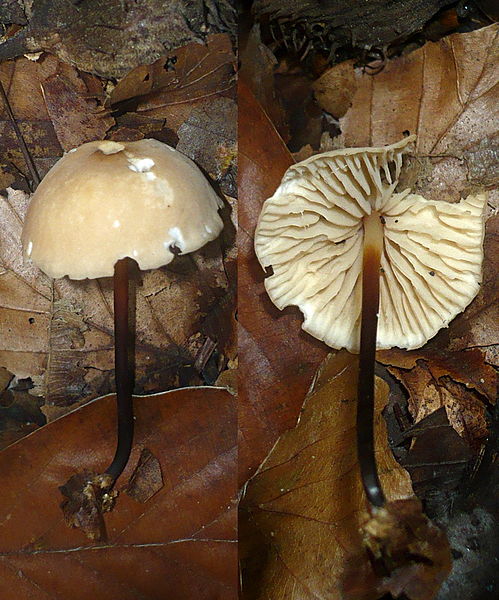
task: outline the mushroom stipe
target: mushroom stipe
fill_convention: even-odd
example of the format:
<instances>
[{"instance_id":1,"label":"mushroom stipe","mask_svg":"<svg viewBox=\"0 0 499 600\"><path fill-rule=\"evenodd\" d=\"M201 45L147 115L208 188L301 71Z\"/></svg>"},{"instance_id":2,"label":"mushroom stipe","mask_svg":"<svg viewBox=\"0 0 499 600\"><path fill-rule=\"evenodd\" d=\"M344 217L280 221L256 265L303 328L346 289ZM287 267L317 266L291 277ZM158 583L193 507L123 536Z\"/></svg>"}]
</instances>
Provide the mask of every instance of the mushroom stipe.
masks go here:
<instances>
[{"instance_id":1,"label":"mushroom stipe","mask_svg":"<svg viewBox=\"0 0 499 600\"><path fill-rule=\"evenodd\" d=\"M366 496L373 506L380 507L386 502L377 471L374 449L374 373L379 302L380 260L383 244L383 217L375 211L364 218L363 266L362 275L362 303L361 332L357 402L357 417L356 421L358 458L363 483Z\"/></svg>"},{"instance_id":2,"label":"mushroom stipe","mask_svg":"<svg viewBox=\"0 0 499 600\"><path fill-rule=\"evenodd\" d=\"M129 275L130 259L124 258L116 263L114 269L114 313L115 335L115 378L118 420L117 425L117 437L118 441L114 459L105 472L115 481L123 471L128 461L133 443L134 424L133 407L133 395L134 378L131 368L131 363L129 353L130 344L129 325Z\"/></svg>"}]
</instances>

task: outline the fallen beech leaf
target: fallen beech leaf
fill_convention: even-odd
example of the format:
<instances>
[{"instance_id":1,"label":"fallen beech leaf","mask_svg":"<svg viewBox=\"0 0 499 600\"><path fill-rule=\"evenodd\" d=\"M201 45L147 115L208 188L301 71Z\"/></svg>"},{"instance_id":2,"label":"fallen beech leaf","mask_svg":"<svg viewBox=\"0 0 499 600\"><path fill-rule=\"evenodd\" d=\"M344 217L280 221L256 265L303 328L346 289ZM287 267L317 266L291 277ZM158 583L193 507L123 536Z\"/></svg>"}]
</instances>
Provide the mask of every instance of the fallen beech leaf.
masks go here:
<instances>
[{"instance_id":1,"label":"fallen beech leaf","mask_svg":"<svg viewBox=\"0 0 499 600\"><path fill-rule=\"evenodd\" d=\"M447 376L435 376L431 363L427 364L423 361L418 361L415 367L408 371L388 366L388 370L400 380L409 394L408 407L415 424L441 407L445 407L450 423L455 430L474 447L478 447L486 439L488 432L486 409L486 405L482 398L462 384L457 383Z\"/></svg>"},{"instance_id":2,"label":"fallen beech leaf","mask_svg":"<svg viewBox=\"0 0 499 600\"><path fill-rule=\"evenodd\" d=\"M497 58L497 44L498 28L497 24L468 33L450 35L435 43L430 42L414 52L389 61L383 71L373 77L359 69L356 73L357 90L352 101L352 106L340 121L345 146L376 146L392 143L400 139L405 131L417 134L416 153L419 157L420 176L416 183L416 189L427 199L457 201L468 182L467 154L479 148L483 151L496 147L497 125L497 84L499 65ZM484 174L483 178L473 176L473 185L491 185ZM426 163L422 156L429 157Z\"/></svg>"},{"instance_id":3,"label":"fallen beech leaf","mask_svg":"<svg viewBox=\"0 0 499 600\"><path fill-rule=\"evenodd\" d=\"M111 395L100 398L69 414L0 452L0 477L3 492L0 501L1 540L0 545L0 597L5 598L45 598L45 589L53 596L84 600L90 596L132 600L157 597L190 600L233 599L237 583L236 522L236 438L237 418L234 398L226 391L215 388L192 388L136 398L136 442L129 465L117 484L119 493L114 509L104 515L108 541L104 544L96 544L85 538L80 531L68 528L59 507L61 496L57 488L72 474L85 467L97 471L105 468L114 449L115 427L115 398ZM143 504L122 493L144 446L158 458L164 475L164 485L153 497Z\"/></svg>"},{"instance_id":4,"label":"fallen beech leaf","mask_svg":"<svg viewBox=\"0 0 499 600\"><path fill-rule=\"evenodd\" d=\"M285 142L289 141L289 127L286 121L286 115L276 93L275 80L275 71L278 61L272 52L261 40L261 31L259 23L254 23L249 33L245 44L240 50L240 65L239 75L250 88L257 101Z\"/></svg>"},{"instance_id":5,"label":"fallen beech leaf","mask_svg":"<svg viewBox=\"0 0 499 600\"><path fill-rule=\"evenodd\" d=\"M239 130L239 188L242 196L240 222L238 237L239 345L241 372L239 395L240 425L239 469L242 482L246 481L270 450L280 433L294 424L305 395L317 366L327 353L327 347L300 331L302 319L296 310L288 309L281 313L271 303L263 286L264 274L254 253L253 236L262 203L275 191L285 171L293 162L292 157L270 121L244 82L240 79L238 90Z\"/></svg>"},{"instance_id":6,"label":"fallen beech leaf","mask_svg":"<svg viewBox=\"0 0 499 600\"><path fill-rule=\"evenodd\" d=\"M168 117L168 110L172 105L190 103L218 94L234 86L234 75L235 59L230 38L227 34L217 34L208 36L206 45L193 42L174 51L170 54L149 65L142 65L133 70L118 83L111 96L111 103L115 104L124 100L139 96L137 111L147 111L150 116L159 116Z\"/></svg>"},{"instance_id":7,"label":"fallen beech leaf","mask_svg":"<svg viewBox=\"0 0 499 600\"><path fill-rule=\"evenodd\" d=\"M18 377L39 382L33 394L44 397L47 414L51 416L50 407L66 407L87 401L113 389L114 356L112 279L73 281L67 278L51 280L33 266L23 264L21 250L21 228L28 202L26 194L10 190L8 198L0 197L1 246L0 251L0 316L2 334L0 338L0 364ZM225 245L233 242L228 238L222 238L209 244L193 256L180 256L168 267L141 273L137 283L136 316L136 391L143 393L174 387L204 383L203 378L192 368L198 348L208 336L216 343L219 360L215 377L233 355L233 281L229 282L226 275L231 271L224 263L222 253L230 251Z\"/></svg>"},{"instance_id":8,"label":"fallen beech leaf","mask_svg":"<svg viewBox=\"0 0 499 600\"><path fill-rule=\"evenodd\" d=\"M497 377L495 369L485 362L483 352L478 348L474 348L464 351L453 352L438 347L430 342L427 346L419 349L402 353L398 349L382 350L377 353L377 360L386 365L406 370L414 368L418 361L424 361L435 379L446 376L475 390L487 399L490 403L494 403L496 398L496 383Z\"/></svg>"},{"instance_id":9,"label":"fallen beech leaf","mask_svg":"<svg viewBox=\"0 0 499 600\"><path fill-rule=\"evenodd\" d=\"M237 106L234 100L224 97L216 97L206 106L193 109L189 116L177 131L178 141L176 149L187 155L206 171L211 177L221 183L222 191L226 194L237 196L234 174L230 179L230 184L225 179L230 170L235 174L237 153Z\"/></svg>"},{"instance_id":10,"label":"fallen beech leaf","mask_svg":"<svg viewBox=\"0 0 499 600\"><path fill-rule=\"evenodd\" d=\"M50 57L41 65L22 57L12 61L0 63L0 77L15 116L30 152L40 173L45 173L62 153L62 151L46 108L41 91L40 84L41 78L46 76L47 62L52 66L56 60ZM0 162L3 173L3 182L7 183L9 174L11 180L8 185L13 185L17 188L24 184L24 190L28 190L25 179L19 174L28 172L16 136L4 106L0 102L0 136L2 140L0 151Z\"/></svg>"},{"instance_id":11,"label":"fallen beech leaf","mask_svg":"<svg viewBox=\"0 0 499 600\"><path fill-rule=\"evenodd\" d=\"M57 73L45 79L41 82L45 102L59 141L64 150L68 151L86 142L103 139L108 129L114 125L114 119L104 113L102 107L98 106L96 101L87 99L88 93L86 89L84 93L79 89L72 85L69 80Z\"/></svg>"},{"instance_id":12,"label":"fallen beech leaf","mask_svg":"<svg viewBox=\"0 0 499 600\"><path fill-rule=\"evenodd\" d=\"M341 598L344 572L353 556L357 558L356 568L368 563L367 553L362 554L362 539L359 529L365 520L367 508L356 457L355 415L357 367L357 358L342 350L325 362L306 400L297 427L283 434L248 485L242 508L252 526L266 540L259 553L266 552L263 573L252 573L246 579L250 598L281 600L310 600L320 598ZM376 458L383 486L390 501L412 495L409 476L395 461L388 445L381 410L387 401L388 387L382 380L376 379Z\"/></svg>"}]
</instances>

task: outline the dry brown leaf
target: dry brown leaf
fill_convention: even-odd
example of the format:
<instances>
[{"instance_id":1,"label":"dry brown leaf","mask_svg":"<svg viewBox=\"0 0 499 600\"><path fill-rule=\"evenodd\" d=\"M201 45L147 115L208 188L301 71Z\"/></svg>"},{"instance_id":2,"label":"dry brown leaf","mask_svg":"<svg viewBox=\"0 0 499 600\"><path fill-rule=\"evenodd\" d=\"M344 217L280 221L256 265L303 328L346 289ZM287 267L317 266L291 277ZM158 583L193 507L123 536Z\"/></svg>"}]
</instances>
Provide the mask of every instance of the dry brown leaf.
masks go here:
<instances>
[{"instance_id":1,"label":"dry brown leaf","mask_svg":"<svg viewBox=\"0 0 499 600\"><path fill-rule=\"evenodd\" d=\"M280 600L309 600L320 598L341 599L342 578L350 560L358 555L363 545L359 529L366 517L367 505L361 482L356 456L355 418L357 359L342 350L324 364L311 391L308 395L296 428L284 433L249 484L242 506L252 526L265 542L259 553L266 552L264 569L261 574L249 573L247 580L249 598ZM376 453L380 476L389 499L394 500L412 495L409 475L395 461L388 445L381 410L388 399L388 386L382 380L376 379ZM363 560L368 564L367 553ZM363 566L359 560L356 567Z\"/></svg>"},{"instance_id":2,"label":"dry brown leaf","mask_svg":"<svg viewBox=\"0 0 499 600\"><path fill-rule=\"evenodd\" d=\"M114 361L112 279L73 281L67 279L51 280L33 266L23 264L21 253L21 229L29 198L23 192L11 192L8 198L0 197L0 221L2 228L0 259L0 364L19 378L29 378L38 385L32 392L45 397L46 415L53 417L52 407L60 408L85 401L112 390ZM196 254L178 257L169 267L141 273L137 289L136 312L136 391L147 392L201 383L205 380L193 368L197 353L208 336L215 342L217 355L215 379L234 353L233 296L222 256L221 245L229 240L215 240ZM55 417L62 413L57 409Z\"/></svg>"},{"instance_id":3,"label":"dry brown leaf","mask_svg":"<svg viewBox=\"0 0 499 600\"><path fill-rule=\"evenodd\" d=\"M275 79L275 72L278 62L271 49L262 43L260 25L256 22L249 32L246 40L240 40L241 47L240 54L240 64L239 77L243 78L264 111L277 130L284 141L289 141L289 127L286 121L286 115L276 92Z\"/></svg>"},{"instance_id":4,"label":"dry brown leaf","mask_svg":"<svg viewBox=\"0 0 499 600\"><path fill-rule=\"evenodd\" d=\"M327 347L300 331L302 319L296 310L278 311L269 299L263 284L265 274L258 262L254 251L253 238L255 227L262 204L276 189L286 169L293 163L293 159L279 135L245 83L240 79L238 91L239 127L239 188L242 200L238 242L239 346L241 374L239 384L239 429L240 433L239 460L241 484L245 482L266 456L281 433L295 424L304 396L312 381L315 370L327 353Z\"/></svg>"},{"instance_id":5,"label":"dry brown leaf","mask_svg":"<svg viewBox=\"0 0 499 600\"><path fill-rule=\"evenodd\" d=\"M103 139L106 133L115 123L114 119L105 113L102 107L99 107L96 101L88 98L88 91L86 87L82 90L81 86L77 87L67 78L59 73L55 73L43 80L41 84L47 109L55 129L58 140L64 150L68 151L86 142Z\"/></svg>"},{"instance_id":6,"label":"dry brown leaf","mask_svg":"<svg viewBox=\"0 0 499 600\"><path fill-rule=\"evenodd\" d=\"M417 365L408 371L390 366L389 371L402 382L409 394L408 403L409 411L416 424L420 421L443 406L445 409L451 425L471 446L476 447L486 440L488 432L486 405L480 397L464 385L457 383L447 376L436 376L431 362L418 361Z\"/></svg>"},{"instance_id":7,"label":"dry brown leaf","mask_svg":"<svg viewBox=\"0 0 499 600\"><path fill-rule=\"evenodd\" d=\"M438 200L458 200L464 187L471 184L468 180L467 154L480 148L483 153L496 147L498 117L497 86L499 71L497 36L499 26L494 25L470 33L450 35L435 43L430 42L414 52L389 61L381 73L372 76L359 69L356 73L357 90L352 101L352 106L340 122L345 146L377 146L398 141L406 131L417 134L416 155L431 157L431 162L420 161L416 187L426 198ZM473 175L473 185L490 185L490 181Z\"/></svg>"},{"instance_id":8,"label":"dry brown leaf","mask_svg":"<svg viewBox=\"0 0 499 600\"><path fill-rule=\"evenodd\" d=\"M106 543L96 544L85 538L81 531L68 528L59 505L62 499L58 487L77 471L87 468L100 471L106 467L114 451L115 435L115 397L111 396L100 398L62 418L0 452L0 476L2 491L0 502L0 520L2 527L0 546L0 596L6 600L25 598L36 600L57 597L78 600L112 598L135 600L146 598L173 598L180 600L233 600L237 584L236 519L236 441L237 417L234 399L228 392L215 388L195 388L135 398L136 426L135 445L128 467L118 481L119 494L115 507L105 517L108 538ZM159 460L164 478L164 486L143 504L123 493L144 446Z\"/></svg>"},{"instance_id":9,"label":"dry brown leaf","mask_svg":"<svg viewBox=\"0 0 499 600\"><path fill-rule=\"evenodd\" d=\"M214 97L210 103L193 109L186 120L177 131L178 141L176 149L187 155L206 171L211 177L221 183L222 191L226 194L237 197L237 190L235 178L235 168L237 157L237 103L231 99L224 97Z\"/></svg>"},{"instance_id":10,"label":"dry brown leaf","mask_svg":"<svg viewBox=\"0 0 499 600\"><path fill-rule=\"evenodd\" d=\"M5 62L0 64L0 78L7 94L14 114L38 169L41 174L45 173L62 153L62 151L46 108L40 86L41 71L45 74L48 62L52 67L54 59L48 57L41 65L22 57L14 61ZM2 102L0 108L0 137L2 141L0 151L0 161L3 173L2 180L4 184L19 186L26 183L19 173L26 173L27 169L23 158L12 126Z\"/></svg>"},{"instance_id":11,"label":"dry brown leaf","mask_svg":"<svg viewBox=\"0 0 499 600\"><path fill-rule=\"evenodd\" d=\"M208 36L206 45L191 43L178 49L149 65L143 65L136 68L119 81L111 96L111 103L114 104L130 98L139 97L137 111L148 111L149 116L159 116L168 118L172 105L191 103L220 93L234 86L234 75L235 59L230 38L227 34L216 34Z\"/></svg>"}]
</instances>

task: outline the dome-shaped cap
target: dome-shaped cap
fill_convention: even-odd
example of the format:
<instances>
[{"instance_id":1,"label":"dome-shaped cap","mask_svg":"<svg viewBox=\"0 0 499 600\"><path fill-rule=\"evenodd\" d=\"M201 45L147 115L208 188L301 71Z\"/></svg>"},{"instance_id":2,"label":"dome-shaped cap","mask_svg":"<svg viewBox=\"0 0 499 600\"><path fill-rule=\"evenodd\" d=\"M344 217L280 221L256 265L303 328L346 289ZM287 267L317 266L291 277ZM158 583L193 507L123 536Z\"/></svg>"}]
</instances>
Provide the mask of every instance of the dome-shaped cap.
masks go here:
<instances>
[{"instance_id":1,"label":"dome-shaped cap","mask_svg":"<svg viewBox=\"0 0 499 600\"><path fill-rule=\"evenodd\" d=\"M402 163L402 154L414 136L392 145L380 148L357 148L330 152L314 156L289 168L275 194L264 203L255 236L256 253L263 267L272 267L273 275L265 280L266 291L279 309L296 304L304 314L303 329L332 347L358 352L360 339L362 257L363 253L363 218L376 210L381 216L384 232L380 279L380 303L377 342L378 348L398 347L413 349L423 345L468 305L479 289L483 248L485 194L470 196L456 204L428 200L407 190L395 194Z\"/></svg>"},{"instance_id":2,"label":"dome-shaped cap","mask_svg":"<svg viewBox=\"0 0 499 600\"><path fill-rule=\"evenodd\" d=\"M174 258L173 244L183 253L194 251L218 236L223 226L217 210L223 205L197 166L183 154L154 139L132 142L97 141L84 144L61 158L47 174L33 195L25 221L22 238L24 258L31 260L49 276L57 278L67 275L73 279L95 278L113 275L115 262L127 256L135 259L141 269L151 269L167 264Z\"/></svg>"}]
</instances>

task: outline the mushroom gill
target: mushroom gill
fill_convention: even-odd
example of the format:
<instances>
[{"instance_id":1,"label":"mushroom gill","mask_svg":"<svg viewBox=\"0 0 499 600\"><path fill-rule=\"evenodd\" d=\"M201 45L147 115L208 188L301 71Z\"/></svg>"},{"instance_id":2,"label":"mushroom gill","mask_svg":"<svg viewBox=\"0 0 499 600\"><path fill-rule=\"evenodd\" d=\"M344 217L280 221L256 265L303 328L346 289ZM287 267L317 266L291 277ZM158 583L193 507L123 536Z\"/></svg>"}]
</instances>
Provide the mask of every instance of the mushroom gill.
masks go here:
<instances>
[{"instance_id":1,"label":"mushroom gill","mask_svg":"<svg viewBox=\"0 0 499 600\"><path fill-rule=\"evenodd\" d=\"M470 195L456 204L426 200L408 189L395 193L402 166L402 156L416 136L410 136L393 145L377 148L353 148L316 155L289 168L275 194L264 203L255 236L256 253L263 267L272 267L273 274L265 280L266 290L279 310L289 305L298 305L304 316L303 329L333 348L346 348L352 352L359 352L361 312L361 281L364 221L374 210L380 214L383 230L381 257L379 323L377 337L377 348L400 347L410 349L418 348L445 326L470 303L480 287L485 194Z\"/></svg>"}]
</instances>

